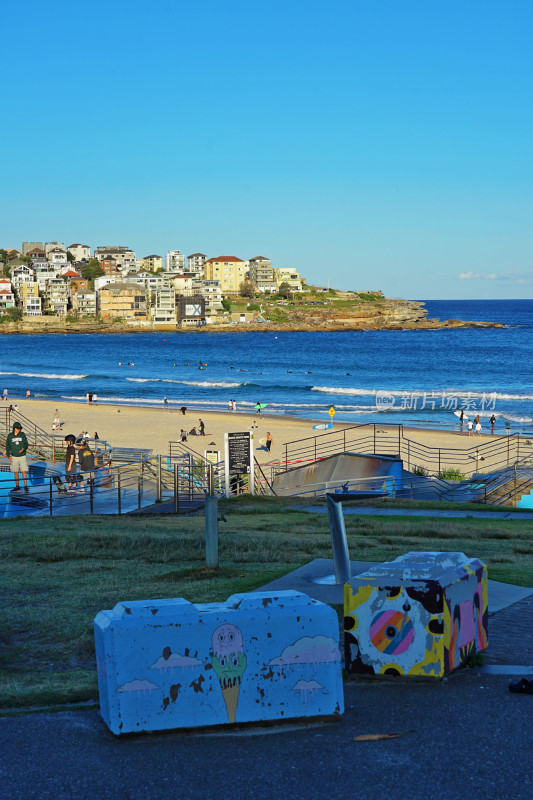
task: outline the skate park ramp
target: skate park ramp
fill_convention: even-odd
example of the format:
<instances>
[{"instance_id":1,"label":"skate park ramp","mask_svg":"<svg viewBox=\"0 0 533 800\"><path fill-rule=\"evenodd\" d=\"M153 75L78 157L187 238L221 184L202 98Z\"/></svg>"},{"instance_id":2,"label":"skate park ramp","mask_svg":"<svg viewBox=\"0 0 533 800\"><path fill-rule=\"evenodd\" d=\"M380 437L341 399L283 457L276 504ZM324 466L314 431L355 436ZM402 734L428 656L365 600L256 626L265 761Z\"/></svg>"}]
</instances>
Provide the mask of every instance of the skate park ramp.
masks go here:
<instances>
[{"instance_id":1,"label":"skate park ramp","mask_svg":"<svg viewBox=\"0 0 533 800\"><path fill-rule=\"evenodd\" d=\"M386 489L390 491L401 489L402 471L403 463L400 459L388 456L359 454L360 453L342 453L333 455L312 463L294 467L276 476L273 483L274 492L279 496L315 491L320 495L327 489L356 481L360 482L350 489Z\"/></svg>"}]
</instances>

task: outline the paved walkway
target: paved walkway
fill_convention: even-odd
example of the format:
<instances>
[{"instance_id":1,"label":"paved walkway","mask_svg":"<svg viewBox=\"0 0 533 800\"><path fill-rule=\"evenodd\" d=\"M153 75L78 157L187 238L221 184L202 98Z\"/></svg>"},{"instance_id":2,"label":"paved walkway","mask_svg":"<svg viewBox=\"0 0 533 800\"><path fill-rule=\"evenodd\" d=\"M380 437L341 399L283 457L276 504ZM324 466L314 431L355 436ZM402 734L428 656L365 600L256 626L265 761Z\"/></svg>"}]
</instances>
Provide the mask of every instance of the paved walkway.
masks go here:
<instances>
[{"instance_id":1,"label":"paved walkway","mask_svg":"<svg viewBox=\"0 0 533 800\"><path fill-rule=\"evenodd\" d=\"M399 516L437 517L454 518L476 518L510 520L533 520L533 512L468 511L431 509L398 509L363 506L352 507L342 503L343 514L362 515ZM312 513L327 513L327 507L316 506L294 505L293 508L297 510Z\"/></svg>"}]
</instances>

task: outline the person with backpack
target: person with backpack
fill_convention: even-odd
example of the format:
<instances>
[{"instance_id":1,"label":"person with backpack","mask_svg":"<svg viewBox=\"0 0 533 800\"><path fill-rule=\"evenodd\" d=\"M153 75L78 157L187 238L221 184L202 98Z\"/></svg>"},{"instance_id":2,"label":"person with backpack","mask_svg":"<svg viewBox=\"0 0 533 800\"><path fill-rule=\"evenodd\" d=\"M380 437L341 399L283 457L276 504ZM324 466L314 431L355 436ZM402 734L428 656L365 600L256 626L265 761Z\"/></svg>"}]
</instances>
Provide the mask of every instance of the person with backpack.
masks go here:
<instances>
[{"instance_id":1,"label":"person with backpack","mask_svg":"<svg viewBox=\"0 0 533 800\"><path fill-rule=\"evenodd\" d=\"M22 430L22 426L20 422L15 422L12 428L12 432L6 437L6 448L3 454L8 457L11 463L11 471L14 475L16 485L12 492L20 492L19 479L19 473L22 473L25 494L29 492L27 481L28 465L26 455L28 447L28 441L26 436Z\"/></svg>"}]
</instances>

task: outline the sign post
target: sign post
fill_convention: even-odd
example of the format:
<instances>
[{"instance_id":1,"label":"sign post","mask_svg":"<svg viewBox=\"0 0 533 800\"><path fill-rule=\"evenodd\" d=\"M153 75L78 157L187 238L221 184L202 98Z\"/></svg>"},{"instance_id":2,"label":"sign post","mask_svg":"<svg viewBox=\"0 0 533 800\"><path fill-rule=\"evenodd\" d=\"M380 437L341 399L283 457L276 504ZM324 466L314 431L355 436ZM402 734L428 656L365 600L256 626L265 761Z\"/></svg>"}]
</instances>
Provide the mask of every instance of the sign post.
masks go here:
<instances>
[{"instance_id":1,"label":"sign post","mask_svg":"<svg viewBox=\"0 0 533 800\"><path fill-rule=\"evenodd\" d=\"M253 434L248 432L225 433L225 493L226 497L230 497L231 489L230 480L232 476L241 476L246 473L249 477L249 489L251 494L254 494L254 476L253 453ZM239 488L240 478L237 478L237 493L239 493Z\"/></svg>"},{"instance_id":2,"label":"sign post","mask_svg":"<svg viewBox=\"0 0 533 800\"><path fill-rule=\"evenodd\" d=\"M334 407L332 405L329 410L328 412L330 416L332 422L333 424L333 418L336 412L335 411Z\"/></svg>"}]
</instances>

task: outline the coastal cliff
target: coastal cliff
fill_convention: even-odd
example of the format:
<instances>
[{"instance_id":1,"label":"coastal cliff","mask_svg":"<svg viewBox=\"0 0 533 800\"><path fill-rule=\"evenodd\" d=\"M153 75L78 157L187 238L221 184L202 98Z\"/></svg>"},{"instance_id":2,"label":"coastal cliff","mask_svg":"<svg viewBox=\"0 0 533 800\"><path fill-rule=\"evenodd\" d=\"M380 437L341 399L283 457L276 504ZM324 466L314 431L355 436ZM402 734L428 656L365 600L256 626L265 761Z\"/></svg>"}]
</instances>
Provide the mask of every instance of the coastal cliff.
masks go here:
<instances>
[{"instance_id":1,"label":"coastal cliff","mask_svg":"<svg viewBox=\"0 0 533 800\"><path fill-rule=\"evenodd\" d=\"M273 331L408 330L427 330L457 328L504 328L502 323L487 321L442 320L430 318L423 302L384 298L380 293L361 295L350 293L335 293L335 297L319 303L296 302L276 304L263 301L251 320L244 323L232 323L223 318L215 324L179 329L194 332L243 332L263 330ZM4 320L0 326L0 334L87 333L114 333L151 332L153 328L151 322L129 322L122 320L98 320L93 317L76 319L51 316L24 317L21 321L15 322ZM158 330L176 330L175 326L161 326ZM246 303L241 303L242 310L246 312Z\"/></svg>"}]
</instances>

